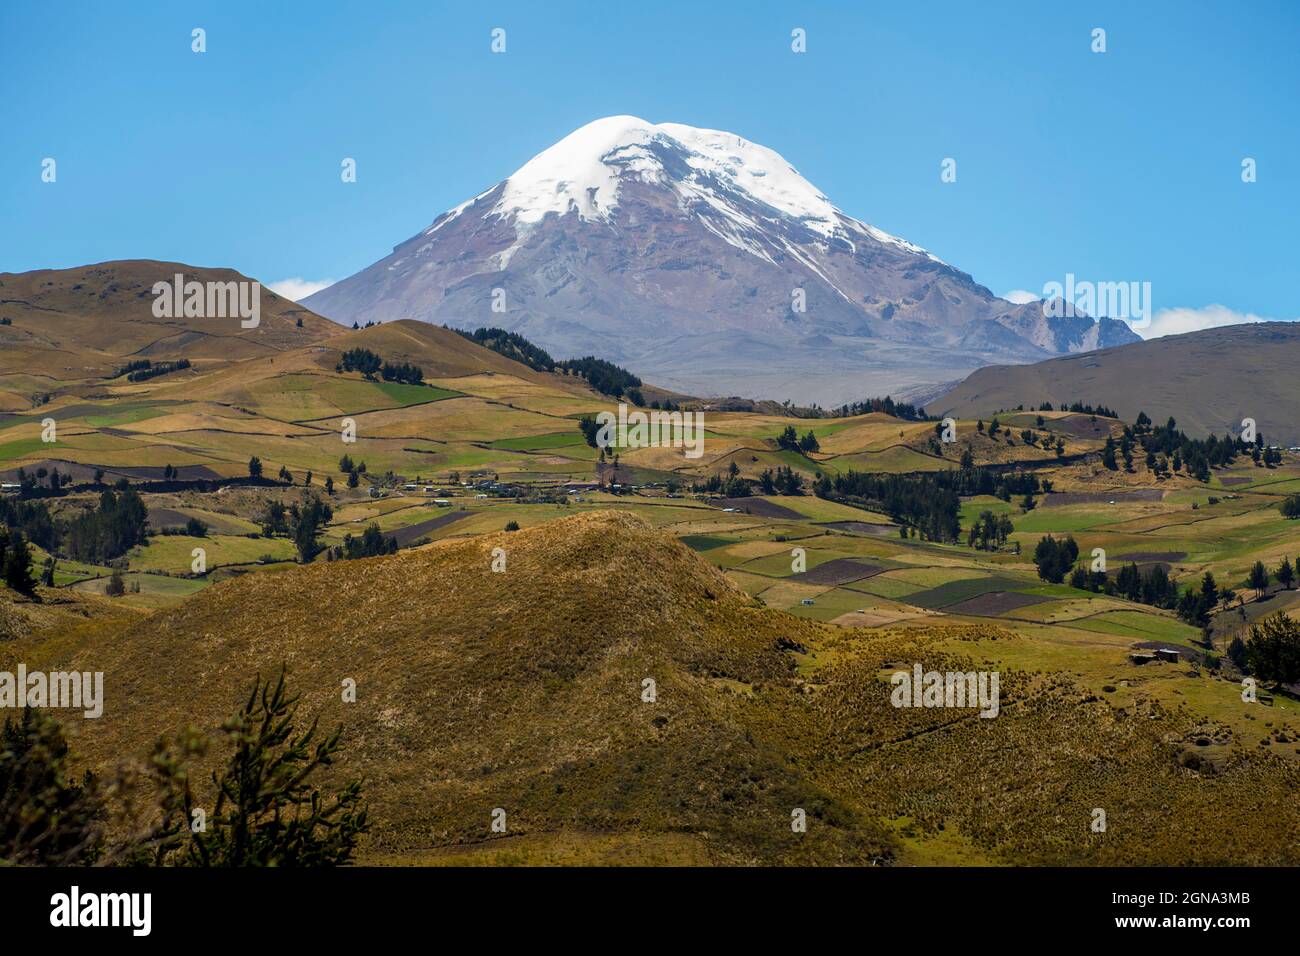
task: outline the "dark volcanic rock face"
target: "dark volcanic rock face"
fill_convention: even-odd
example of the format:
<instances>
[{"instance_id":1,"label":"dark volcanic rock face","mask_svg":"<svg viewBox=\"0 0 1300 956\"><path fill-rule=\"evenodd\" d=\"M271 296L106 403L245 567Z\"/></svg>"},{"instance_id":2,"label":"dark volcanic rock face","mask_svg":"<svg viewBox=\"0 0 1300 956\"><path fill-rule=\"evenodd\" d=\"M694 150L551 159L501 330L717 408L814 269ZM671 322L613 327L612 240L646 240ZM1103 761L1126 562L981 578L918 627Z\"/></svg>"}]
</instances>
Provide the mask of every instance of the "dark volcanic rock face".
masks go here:
<instances>
[{"instance_id":1,"label":"dark volcanic rock face","mask_svg":"<svg viewBox=\"0 0 1300 956\"><path fill-rule=\"evenodd\" d=\"M415 318L466 329L492 325L519 332L559 357L593 354L624 364L651 381L702 394L742 394L828 404L958 378L981 365L1024 362L1138 340L1122 322L1045 318L1039 303L1013 305L925 251L843 214L773 151L725 133L613 116L588 125L539 155L507 180L438 219L377 263L304 301L313 310L343 322Z\"/></svg>"}]
</instances>

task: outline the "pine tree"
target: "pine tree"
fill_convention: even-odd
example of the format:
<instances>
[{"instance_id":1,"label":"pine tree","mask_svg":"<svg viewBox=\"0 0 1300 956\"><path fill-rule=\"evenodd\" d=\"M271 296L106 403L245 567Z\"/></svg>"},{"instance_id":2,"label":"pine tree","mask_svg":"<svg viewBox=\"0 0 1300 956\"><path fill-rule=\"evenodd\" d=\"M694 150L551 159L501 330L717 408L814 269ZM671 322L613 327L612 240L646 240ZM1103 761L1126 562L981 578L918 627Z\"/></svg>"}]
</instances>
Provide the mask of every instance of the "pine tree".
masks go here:
<instances>
[{"instance_id":1,"label":"pine tree","mask_svg":"<svg viewBox=\"0 0 1300 956\"><path fill-rule=\"evenodd\" d=\"M10 588L27 596L35 596L36 580L32 573L32 559L29 547L21 531L15 529L0 555L3 559L3 582Z\"/></svg>"},{"instance_id":2,"label":"pine tree","mask_svg":"<svg viewBox=\"0 0 1300 956\"><path fill-rule=\"evenodd\" d=\"M300 698L287 694L283 669L275 682L256 680L248 699L238 713L222 725L222 731L235 747L223 770L212 774L216 797L204 830L192 833L187 825L197 804L175 752L192 753L195 745L182 739L176 750L162 744L155 752L154 763L161 787L165 829L173 838L161 851L159 862L176 853L184 864L205 867L269 866L288 867L318 867L350 864L359 837L370 829L360 781L352 781L331 797L310 783L309 778L320 768L331 766L342 746L342 727L319 739L316 720L301 734L294 728Z\"/></svg>"},{"instance_id":3,"label":"pine tree","mask_svg":"<svg viewBox=\"0 0 1300 956\"><path fill-rule=\"evenodd\" d=\"M20 719L6 719L0 731L0 865L84 866L95 863L103 849L102 821L106 815L95 776L87 774L80 785L71 781L68 747L57 720L40 712L25 707Z\"/></svg>"}]
</instances>

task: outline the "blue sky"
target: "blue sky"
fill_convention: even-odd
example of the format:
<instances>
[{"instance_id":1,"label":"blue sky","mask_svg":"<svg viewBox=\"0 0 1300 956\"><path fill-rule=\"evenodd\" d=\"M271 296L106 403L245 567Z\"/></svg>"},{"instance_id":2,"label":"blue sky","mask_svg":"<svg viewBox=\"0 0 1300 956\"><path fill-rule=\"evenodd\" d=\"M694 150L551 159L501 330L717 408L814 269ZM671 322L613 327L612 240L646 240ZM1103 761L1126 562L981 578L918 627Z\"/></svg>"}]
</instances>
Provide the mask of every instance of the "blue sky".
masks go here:
<instances>
[{"instance_id":1,"label":"blue sky","mask_svg":"<svg viewBox=\"0 0 1300 956\"><path fill-rule=\"evenodd\" d=\"M777 150L845 212L926 247L1000 294L1065 278L1147 281L1170 330L1248 317L1300 318L1296 231L1300 200L1300 5L1294 2L956 3L599 3L279 2L0 4L0 272L142 257L234 268L264 281L340 279L371 263L447 209L501 180L539 151L595 117L622 113L731 131ZM357 183L339 181L342 158L357 159ZM490 53L492 28L506 29L507 53ZM807 53L791 53L790 31L807 30ZM957 183L940 182L940 163L957 159ZM1242 158L1256 159L1258 182L1241 182ZM207 30L207 53L191 52L193 27ZM1094 27L1106 29L1107 52L1090 51ZM40 181L45 157L57 161L57 182Z\"/></svg>"}]
</instances>

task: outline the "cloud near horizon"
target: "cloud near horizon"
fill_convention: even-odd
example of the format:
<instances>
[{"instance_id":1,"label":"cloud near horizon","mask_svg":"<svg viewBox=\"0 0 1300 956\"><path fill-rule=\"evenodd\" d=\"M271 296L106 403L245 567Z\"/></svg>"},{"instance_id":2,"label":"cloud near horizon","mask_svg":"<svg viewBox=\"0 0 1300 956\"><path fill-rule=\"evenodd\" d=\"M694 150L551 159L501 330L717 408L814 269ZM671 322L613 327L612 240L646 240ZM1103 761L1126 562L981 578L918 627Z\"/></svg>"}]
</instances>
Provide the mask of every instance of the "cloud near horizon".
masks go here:
<instances>
[{"instance_id":1,"label":"cloud near horizon","mask_svg":"<svg viewBox=\"0 0 1300 956\"><path fill-rule=\"evenodd\" d=\"M1211 304L1200 308L1177 307L1157 310L1148 327L1134 329L1145 340L1223 326L1264 322L1276 320L1249 313L1240 313L1220 304Z\"/></svg>"},{"instance_id":2,"label":"cloud near horizon","mask_svg":"<svg viewBox=\"0 0 1300 956\"><path fill-rule=\"evenodd\" d=\"M305 298L334 284L335 280L331 279L321 280L307 280L300 277L291 277L267 284L268 289L294 302L298 302Z\"/></svg>"},{"instance_id":3,"label":"cloud near horizon","mask_svg":"<svg viewBox=\"0 0 1300 956\"><path fill-rule=\"evenodd\" d=\"M1215 303L1198 308L1184 307L1167 308L1156 311L1149 324L1144 327L1133 326L1133 331L1146 340L1224 326L1286 320L1278 320L1249 313L1241 313L1221 304ZM1042 294L1020 289L1015 289L1001 294L999 298L1017 304L1022 304L1042 300Z\"/></svg>"}]
</instances>

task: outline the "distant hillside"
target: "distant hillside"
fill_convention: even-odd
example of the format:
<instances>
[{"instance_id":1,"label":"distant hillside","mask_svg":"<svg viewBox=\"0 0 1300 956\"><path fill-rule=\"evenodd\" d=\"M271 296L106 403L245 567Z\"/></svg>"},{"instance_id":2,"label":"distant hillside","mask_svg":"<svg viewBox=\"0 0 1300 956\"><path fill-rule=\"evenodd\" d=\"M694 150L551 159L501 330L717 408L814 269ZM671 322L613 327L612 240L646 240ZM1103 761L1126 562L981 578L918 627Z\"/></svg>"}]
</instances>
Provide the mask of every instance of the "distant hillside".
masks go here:
<instances>
[{"instance_id":1,"label":"distant hillside","mask_svg":"<svg viewBox=\"0 0 1300 956\"><path fill-rule=\"evenodd\" d=\"M449 378L484 373L505 374L540 384L558 385L563 379L552 374L535 370L519 361L470 340L453 330L412 320L399 320L356 330L348 330L334 336L322 344L334 353L357 347L368 349L393 362L407 362L419 366L428 378ZM332 365L333 357L321 360Z\"/></svg>"},{"instance_id":2,"label":"distant hillside","mask_svg":"<svg viewBox=\"0 0 1300 956\"><path fill-rule=\"evenodd\" d=\"M238 318L160 318L154 315L154 283L173 281L176 274L205 283L255 281L232 270L197 267L181 263L125 259L69 269L0 274L0 320L0 352L4 353L3 371L46 376L55 382L109 375L127 359L217 359L233 361L265 355L313 343L342 331L339 325L267 289L261 288L259 327L243 329Z\"/></svg>"},{"instance_id":3,"label":"distant hillside","mask_svg":"<svg viewBox=\"0 0 1300 956\"><path fill-rule=\"evenodd\" d=\"M1159 423L1173 415L1181 429L1194 436L1240 431L1242 418L1251 417L1269 441L1300 445L1300 323L1275 322L1224 327L1157 339L1084 354L1056 358L1030 365L985 367L976 371L952 390L927 404L929 413L968 418L1022 405L1033 408L1046 401L1055 404L1077 400L1106 405L1130 421L1142 410Z\"/></svg>"}]
</instances>

